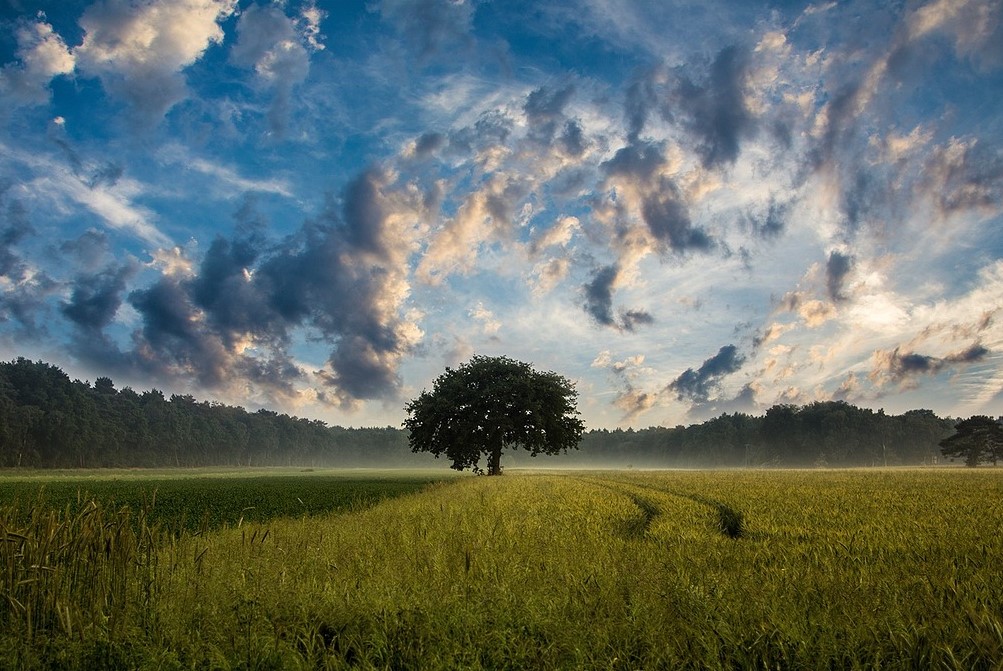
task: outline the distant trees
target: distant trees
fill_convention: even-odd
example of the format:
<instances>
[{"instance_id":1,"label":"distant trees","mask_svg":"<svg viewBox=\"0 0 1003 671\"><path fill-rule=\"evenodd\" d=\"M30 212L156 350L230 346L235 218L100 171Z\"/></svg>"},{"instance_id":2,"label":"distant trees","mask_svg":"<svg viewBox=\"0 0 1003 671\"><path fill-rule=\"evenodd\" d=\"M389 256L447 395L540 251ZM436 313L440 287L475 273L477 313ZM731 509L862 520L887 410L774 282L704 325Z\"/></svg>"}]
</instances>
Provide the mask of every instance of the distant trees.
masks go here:
<instances>
[{"instance_id":1,"label":"distant trees","mask_svg":"<svg viewBox=\"0 0 1003 671\"><path fill-rule=\"evenodd\" d=\"M110 378L100 377L92 384L71 379L55 365L21 359L0 363L0 467L127 467L249 465L417 466L428 463L412 450L408 433L397 428L344 428L262 409L252 412L241 408L153 390L138 392L126 387L118 389ZM575 412L567 424L534 424L538 419L564 417L562 409L574 409L575 390L560 376L536 373L525 364L508 360L520 375L528 370L557 392L547 406L516 384L518 404L530 424L514 421L502 444L527 448L508 457L521 465L522 455L546 452L552 444L561 444L560 450L580 447L563 462L578 466L715 467L781 467L902 465L931 463L944 456L972 460L972 465L1003 460L997 425L987 418L959 421L941 418L929 410L913 410L895 416L838 401L774 406L758 417L743 413L725 414L692 426L582 431ZM461 432L458 418L433 437L440 453L469 467L478 465L479 456L488 455L487 471L500 469L501 451L465 453L462 440L451 448L447 436L474 435L479 442L490 434L483 422L466 425ZM473 409L468 396L444 396L459 400L457 408Z\"/></svg>"},{"instance_id":2,"label":"distant trees","mask_svg":"<svg viewBox=\"0 0 1003 671\"><path fill-rule=\"evenodd\" d=\"M138 393L127 387L117 390L109 377L99 377L92 384L72 380L55 365L19 358L10 362L0 362L0 467L104 467L318 465L362 466L383 463L412 464L418 459L409 452L403 432L392 428L347 429L327 426L324 422L293 417L266 410L249 412L242 408L198 400L190 395L173 395L168 399L157 389Z\"/></svg>"},{"instance_id":3,"label":"distant trees","mask_svg":"<svg viewBox=\"0 0 1003 671\"><path fill-rule=\"evenodd\" d=\"M488 475L501 474L500 460L504 449L521 447L532 455L557 453L578 447L584 428L576 407L577 392L569 381L556 373L535 371L529 364L502 357L476 356L456 369L448 369L435 380L432 392L426 391L405 406L408 416L403 424L409 433L408 440L412 451L444 455L452 461L451 467L459 471L468 467L478 472L481 455L486 456Z\"/></svg>"},{"instance_id":4,"label":"distant trees","mask_svg":"<svg viewBox=\"0 0 1003 671\"><path fill-rule=\"evenodd\" d=\"M1003 423L996 419L986 416L978 415L958 422L955 426L955 433L939 443L943 455L952 459L960 457L964 459L966 466L974 467L983 462L991 463L995 466L1003 456Z\"/></svg>"}]
</instances>

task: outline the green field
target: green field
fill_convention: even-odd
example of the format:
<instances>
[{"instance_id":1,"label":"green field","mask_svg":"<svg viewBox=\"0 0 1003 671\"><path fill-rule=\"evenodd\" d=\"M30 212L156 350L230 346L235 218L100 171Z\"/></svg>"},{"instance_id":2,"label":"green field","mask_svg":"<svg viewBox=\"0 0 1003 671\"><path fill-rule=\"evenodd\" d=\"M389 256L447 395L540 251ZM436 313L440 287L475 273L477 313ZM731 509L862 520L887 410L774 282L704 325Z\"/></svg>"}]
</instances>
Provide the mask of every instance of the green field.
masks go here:
<instances>
[{"instance_id":1,"label":"green field","mask_svg":"<svg viewBox=\"0 0 1003 671\"><path fill-rule=\"evenodd\" d=\"M412 474L370 475L393 492L384 499L312 514L293 512L193 531L164 525L143 511L86 502L52 510L6 506L0 519L0 668L314 668L891 669L999 669L1003 663L1003 470L918 470L794 471L511 472L500 478L457 477L435 484ZM323 477L333 498L357 481L347 476L284 473L270 490L266 474L237 479L274 497ZM143 478L120 479L124 491L145 486ZM8 480L0 480L0 501L7 497ZM408 494L394 489L403 483L416 485Z\"/></svg>"}]
</instances>

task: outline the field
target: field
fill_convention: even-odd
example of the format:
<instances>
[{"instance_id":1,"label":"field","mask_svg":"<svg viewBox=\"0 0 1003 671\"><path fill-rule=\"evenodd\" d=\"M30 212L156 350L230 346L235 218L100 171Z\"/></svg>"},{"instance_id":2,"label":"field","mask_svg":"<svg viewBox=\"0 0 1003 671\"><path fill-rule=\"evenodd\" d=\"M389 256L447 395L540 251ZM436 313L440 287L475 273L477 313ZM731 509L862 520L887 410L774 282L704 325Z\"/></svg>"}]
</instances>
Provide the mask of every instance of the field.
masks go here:
<instances>
[{"instance_id":1,"label":"field","mask_svg":"<svg viewBox=\"0 0 1003 671\"><path fill-rule=\"evenodd\" d=\"M370 474L389 494L317 511L275 507L277 517L235 515L240 496L218 523L172 524L151 510L119 503L145 485L143 478L123 478L115 505L83 497L57 507L8 505L0 513L0 668L285 668L798 669L1003 669L1003 472L992 469L796 471L511 472L500 478L459 477L428 484L440 475ZM333 499L357 480L349 475L284 473L272 489L267 475L238 479L285 501L312 481L325 482ZM0 502L9 500L8 480L0 478ZM114 486L99 477L87 491ZM198 518L196 507L188 506L185 518Z\"/></svg>"}]
</instances>

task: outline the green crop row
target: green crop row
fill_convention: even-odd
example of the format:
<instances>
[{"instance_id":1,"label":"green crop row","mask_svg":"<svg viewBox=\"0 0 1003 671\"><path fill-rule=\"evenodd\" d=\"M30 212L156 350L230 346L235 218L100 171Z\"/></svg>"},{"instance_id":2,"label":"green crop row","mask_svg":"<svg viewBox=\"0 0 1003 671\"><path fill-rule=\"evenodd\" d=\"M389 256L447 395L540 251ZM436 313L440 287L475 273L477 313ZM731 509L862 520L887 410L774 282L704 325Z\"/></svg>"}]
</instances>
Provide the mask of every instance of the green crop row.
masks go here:
<instances>
[{"instance_id":1,"label":"green crop row","mask_svg":"<svg viewBox=\"0 0 1003 671\"><path fill-rule=\"evenodd\" d=\"M134 512L143 511L148 522L171 531L202 531L249 522L262 522L279 517L293 517L343 511L373 504L383 499L417 491L431 483L450 476L434 472L400 472L354 473L350 471L334 472L272 472L266 470L241 474L206 473L195 477L179 477L180 471L148 475L132 472L110 477L90 476L67 476L44 480L37 477L0 477L0 503L10 503L25 511L37 508L68 509L75 511L88 502L95 501L107 508L127 507Z\"/></svg>"}]
</instances>

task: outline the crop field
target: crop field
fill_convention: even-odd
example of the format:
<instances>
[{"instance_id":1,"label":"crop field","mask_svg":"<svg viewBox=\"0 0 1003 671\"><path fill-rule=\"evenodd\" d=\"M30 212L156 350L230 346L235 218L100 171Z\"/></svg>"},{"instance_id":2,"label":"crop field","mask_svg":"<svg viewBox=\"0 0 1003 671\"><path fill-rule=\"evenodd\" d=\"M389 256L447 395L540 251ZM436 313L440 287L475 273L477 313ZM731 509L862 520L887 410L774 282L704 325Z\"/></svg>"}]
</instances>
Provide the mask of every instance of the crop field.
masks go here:
<instances>
[{"instance_id":1,"label":"crop field","mask_svg":"<svg viewBox=\"0 0 1003 671\"><path fill-rule=\"evenodd\" d=\"M41 471L25 476L0 476L0 505L16 503L19 510L77 508L84 503L92 500L106 508L126 507L135 512L144 511L146 523L172 531L202 531L249 522L342 511L374 504L383 499L419 490L430 483L453 477L452 473L440 471L421 471L302 469L212 470L164 469L148 471L127 470L113 471L92 470L50 473Z\"/></svg>"},{"instance_id":2,"label":"crop field","mask_svg":"<svg viewBox=\"0 0 1003 671\"><path fill-rule=\"evenodd\" d=\"M0 668L301 669L381 668L640 669L999 669L1003 663L1003 471L992 469L801 471L508 472L504 477L449 477L368 504L222 523L214 528L165 528L141 508L115 507L93 498L62 508L7 506L0 510Z\"/></svg>"}]
</instances>

